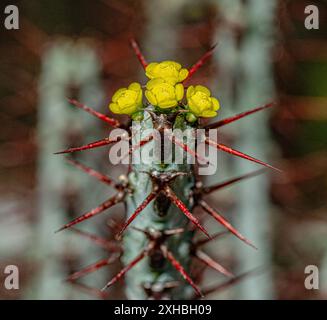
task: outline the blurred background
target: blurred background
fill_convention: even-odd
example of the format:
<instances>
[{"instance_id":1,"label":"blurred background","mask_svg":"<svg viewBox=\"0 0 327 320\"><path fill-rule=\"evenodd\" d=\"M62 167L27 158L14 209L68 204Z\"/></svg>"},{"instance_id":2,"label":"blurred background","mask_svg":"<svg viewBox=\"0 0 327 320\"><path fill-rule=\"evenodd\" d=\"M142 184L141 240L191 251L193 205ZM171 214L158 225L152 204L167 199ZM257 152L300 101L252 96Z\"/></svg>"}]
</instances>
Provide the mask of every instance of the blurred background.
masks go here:
<instances>
[{"instance_id":1,"label":"blurred background","mask_svg":"<svg viewBox=\"0 0 327 320\"><path fill-rule=\"evenodd\" d=\"M326 1L278 0L138 0L50 1L1 1L0 9L2 13L6 5L15 4L19 9L19 30L10 30L0 27L0 239L0 299L56 299L125 298L119 284L105 296L90 288L100 288L120 269L119 262L86 277L79 286L63 282L68 275L106 255L105 251L74 232L53 233L62 224L96 206L111 195L112 191L65 162L63 158L52 154L68 146L79 145L107 136L110 129L93 117L70 105L66 98L75 98L108 115L108 104L114 91L134 81L145 81L143 71L129 44L129 38L135 37L149 62L172 58L188 68L213 45L217 47L212 57L189 82L206 84L221 101L221 118L273 101L278 103L273 109L246 118L221 129L220 141L281 168L283 173L268 172L250 179L210 196L210 202L235 224L244 235L255 243L259 250L252 249L230 236L210 244L207 249L212 256L238 274L260 267L259 271L234 284L219 288L207 297L213 299L327 299L327 96L327 74ZM258 166L241 159L219 154L219 168L215 176L206 178L207 185L255 170ZM106 147L76 155L83 163L116 178L128 169L108 163ZM116 207L82 225L80 229L113 239L112 227L107 219L121 216L124 208ZM18 266L20 273L20 290L6 290L3 284L5 267L12 264ZM319 30L307 30L304 25L306 5L317 5L319 9ZM309 264L319 267L319 290L309 290L304 287L305 269ZM202 277L202 287L214 283L224 283L225 279L217 273L206 270ZM216 232L221 226L208 223L209 231Z\"/></svg>"}]
</instances>

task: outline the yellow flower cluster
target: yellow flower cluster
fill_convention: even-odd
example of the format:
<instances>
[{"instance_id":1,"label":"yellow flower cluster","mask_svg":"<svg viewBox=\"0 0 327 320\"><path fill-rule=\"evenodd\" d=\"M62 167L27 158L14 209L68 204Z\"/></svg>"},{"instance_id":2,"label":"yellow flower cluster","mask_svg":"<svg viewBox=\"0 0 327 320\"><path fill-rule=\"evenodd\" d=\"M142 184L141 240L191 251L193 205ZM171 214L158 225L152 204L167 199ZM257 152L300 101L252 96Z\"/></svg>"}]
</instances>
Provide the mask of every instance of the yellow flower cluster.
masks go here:
<instances>
[{"instance_id":1,"label":"yellow flower cluster","mask_svg":"<svg viewBox=\"0 0 327 320\"><path fill-rule=\"evenodd\" d=\"M149 64L146 68L145 72L146 76L150 79L154 79L161 78L172 85L174 85L177 83L181 82L187 78L188 74L188 70L182 67L179 63L172 61L165 61L158 63L154 62Z\"/></svg>"},{"instance_id":2,"label":"yellow flower cluster","mask_svg":"<svg viewBox=\"0 0 327 320\"><path fill-rule=\"evenodd\" d=\"M184 87L182 83L188 76L188 70L182 67L179 63L172 61L164 61L159 63L151 63L146 67L145 74L150 79L146 85L145 96L151 105L163 109L176 108L180 103L184 96ZM197 117L215 117L219 108L219 103L217 99L211 96L210 92L205 86L198 85L196 86L190 86L187 90L186 99L187 97L187 108L189 112L187 119L191 119L195 121ZM114 113L132 115L138 114L143 107L142 98L143 92L140 84L134 82L127 88L121 88L113 95L112 100L109 106L110 110Z\"/></svg>"},{"instance_id":3,"label":"yellow flower cluster","mask_svg":"<svg viewBox=\"0 0 327 320\"><path fill-rule=\"evenodd\" d=\"M142 95L143 95L141 87L139 83L133 82L135 83L130 84L128 88L122 88L116 91L112 98L112 102L109 105L110 110L114 113L119 114L124 114L131 115L143 107L142 100Z\"/></svg>"},{"instance_id":4,"label":"yellow flower cluster","mask_svg":"<svg viewBox=\"0 0 327 320\"><path fill-rule=\"evenodd\" d=\"M172 61L165 61L158 63L150 63L146 68L146 76L151 79L146 86L145 96L152 105L164 109L176 107L183 98L184 96L184 88L181 82L187 78L188 74L188 70L183 68L179 63Z\"/></svg>"},{"instance_id":5,"label":"yellow flower cluster","mask_svg":"<svg viewBox=\"0 0 327 320\"><path fill-rule=\"evenodd\" d=\"M146 88L145 95L148 100L152 105L157 106L163 109L169 108L176 107L183 98L184 94L184 86L180 83L173 85L162 78L154 78L147 83Z\"/></svg>"},{"instance_id":6,"label":"yellow flower cluster","mask_svg":"<svg viewBox=\"0 0 327 320\"><path fill-rule=\"evenodd\" d=\"M210 90L205 87L201 85L193 86L188 87L187 92L187 98L189 109L195 116L200 117L214 117L217 115L217 111L220 107L219 102L216 98L212 97Z\"/></svg>"}]
</instances>

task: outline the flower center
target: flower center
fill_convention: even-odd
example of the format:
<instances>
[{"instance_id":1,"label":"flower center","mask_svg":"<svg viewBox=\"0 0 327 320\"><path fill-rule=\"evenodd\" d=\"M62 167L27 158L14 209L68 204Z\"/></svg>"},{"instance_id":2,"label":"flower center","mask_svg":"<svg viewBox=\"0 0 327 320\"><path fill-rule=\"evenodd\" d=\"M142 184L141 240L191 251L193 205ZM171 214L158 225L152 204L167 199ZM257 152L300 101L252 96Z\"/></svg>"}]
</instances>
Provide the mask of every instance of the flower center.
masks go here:
<instances>
[{"instance_id":1,"label":"flower center","mask_svg":"<svg viewBox=\"0 0 327 320\"><path fill-rule=\"evenodd\" d=\"M167 77L171 76L176 77L178 76L178 72L177 71L173 66L169 65L161 65L159 71L159 72L163 77L167 76Z\"/></svg>"},{"instance_id":2,"label":"flower center","mask_svg":"<svg viewBox=\"0 0 327 320\"><path fill-rule=\"evenodd\" d=\"M210 99L205 93L201 92L196 92L191 98L196 105L201 109L201 111L208 109L210 109L211 105L211 101Z\"/></svg>"},{"instance_id":3,"label":"flower center","mask_svg":"<svg viewBox=\"0 0 327 320\"><path fill-rule=\"evenodd\" d=\"M155 88L154 93L156 96L159 102L165 101L168 100L173 99L175 98L174 93L173 87L172 87L167 84L163 84Z\"/></svg>"},{"instance_id":4,"label":"flower center","mask_svg":"<svg viewBox=\"0 0 327 320\"><path fill-rule=\"evenodd\" d=\"M126 90L126 91L122 93L117 102L118 102L118 105L123 108L126 108L135 103L135 102L137 98L137 92L136 92L132 90Z\"/></svg>"}]
</instances>

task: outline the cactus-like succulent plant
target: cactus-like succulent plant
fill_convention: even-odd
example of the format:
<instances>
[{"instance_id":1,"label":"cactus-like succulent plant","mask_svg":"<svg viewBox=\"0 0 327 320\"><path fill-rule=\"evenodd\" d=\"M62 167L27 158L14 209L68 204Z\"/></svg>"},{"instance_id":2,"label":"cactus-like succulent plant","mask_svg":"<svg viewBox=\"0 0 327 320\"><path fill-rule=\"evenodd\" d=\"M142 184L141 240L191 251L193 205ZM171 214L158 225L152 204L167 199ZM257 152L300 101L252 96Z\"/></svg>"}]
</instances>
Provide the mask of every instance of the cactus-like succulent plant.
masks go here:
<instances>
[{"instance_id":1,"label":"cactus-like succulent plant","mask_svg":"<svg viewBox=\"0 0 327 320\"><path fill-rule=\"evenodd\" d=\"M202 296L211 290L201 290L196 275L192 274L191 265L192 260L196 259L205 265L231 278L231 282L235 281L234 275L223 266L205 253L201 247L224 233L210 235L197 217L193 213L194 207L199 207L212 218L245 243L255 248L253 244L247 239L205 200L205 196L221 189L226 186L262 172L262 169L212 186L206 187L199 181L196 162L204 164L201 153L196 147L200 144L223 151L270 168L275 168L253 157L218 142L209 135L209 129L216 129L254 113L272 107L271 103L205 126L201 126L201 118L215 117L220 106L218 101L205 86L199 85L185 87L186 83L212 53L213 48L203 56L188 70L175 61L168 61L147 63L136 42L132 39L132 45L149 81L143 86L135 82L116 91L109 106L112 113L129 115L136 124L136 130L130 126L126 127L116 120L98 112L74 100L69 100L73 105L86 111L115 128L126 129L124 133L93 142L83 146L66 149L57 153L70 153L124 142L128 144L127 156L130 160L129 173L118 182L74 160L69 160L72 164L104 183L116 189L117 193L100 205L63 226L60 230L71 228L108 249L110 256L70 276L69 280L74 281L86 274L94 271L120 258L123 263L123 269L107 283L99 294L105 295L106 290L124 277L126 285L126 296L131 299L189 299ZM114 243L72 228L77 224L104 211L119 203L125 203L127 218L117 233L117 242ZM137 161L140 153L149 154L154 150L159 150L160 155L153 161ZM193 143L186 142L175 134L176 129L191 132ZM170 152L163 148L163 141L169 141L173 147ZM202 232L206 238L197 241L194 235L197 231ZM176 161L176 154L178 150L183 152L182 161ZM203 134L200 138L196 133L197 129L202 129ZM165 158L169 152L171 161L166 163ZM205 164L210 166L210 159Z\"/></svg>"}]
</instances>

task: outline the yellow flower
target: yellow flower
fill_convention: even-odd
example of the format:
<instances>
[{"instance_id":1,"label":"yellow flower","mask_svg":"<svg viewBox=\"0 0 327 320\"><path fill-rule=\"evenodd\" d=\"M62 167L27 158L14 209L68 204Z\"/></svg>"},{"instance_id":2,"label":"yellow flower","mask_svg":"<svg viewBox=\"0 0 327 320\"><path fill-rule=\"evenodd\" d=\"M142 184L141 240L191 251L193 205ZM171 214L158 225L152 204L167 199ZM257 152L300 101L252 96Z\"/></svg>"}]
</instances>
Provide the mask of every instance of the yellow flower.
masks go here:
<instances>
[{"instance_id":1,"label":"yellow flower","mask_svg":"<svg viewBox=\"0 0 327 320\"><path fill-rule=\"evenodd\" d=\"M149 102L154 106L158 106L163 109L167 108L171 108L177 106L179 101L183 99L184 93L184 88L181 83L174 85L168 82L161 78L157 78L149 81L146 86L147 90L145 91L145 95Z\"/></svg>"},{"instance_id":2,"label":"yellow flower","mask_svg":"<svg viewBox=\"0 0 327 320\"><path fill-rule=\"evenodd\" d=\"M164 61L159 63L155 62L149 64L146 68L146 76L151 79L160 78L162 78L173 85L184 80L185 80L188 75L188 70L182 67L179 63L172 61Z\"/></svg>"},{"instance_id":3,"label":"yellow flower","mask_svg":"<svg viewBox=\"0 0 327 320\"><path fill-rule=\"evenodd\" d=\"M186 94L189 108L192 113L198 117L213 117L217 115L216 111L220 108L219 101L215 98L211 96L211 92L206 87L199 85L193 86L188 87Z\"/></svg>"},{"instance_id":4,"label":"yellow flower","mask_svg":"<svg viewBox=\"0 0 327 320\"><path fill-rule=\"evenodd\" d=\"M125 114L129 115L139 110L142 106L142 91L141 87L139 83L134 82L127 88L122 88L116 91L112 98L112 102L108 105L111 111L116 114Z\"/></svg>"}]
</instances>

